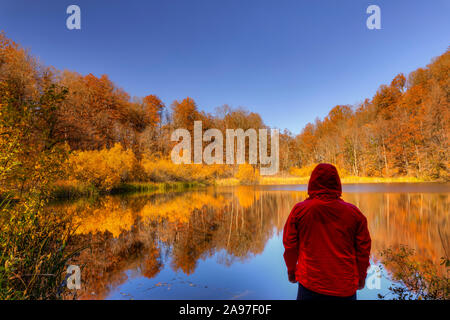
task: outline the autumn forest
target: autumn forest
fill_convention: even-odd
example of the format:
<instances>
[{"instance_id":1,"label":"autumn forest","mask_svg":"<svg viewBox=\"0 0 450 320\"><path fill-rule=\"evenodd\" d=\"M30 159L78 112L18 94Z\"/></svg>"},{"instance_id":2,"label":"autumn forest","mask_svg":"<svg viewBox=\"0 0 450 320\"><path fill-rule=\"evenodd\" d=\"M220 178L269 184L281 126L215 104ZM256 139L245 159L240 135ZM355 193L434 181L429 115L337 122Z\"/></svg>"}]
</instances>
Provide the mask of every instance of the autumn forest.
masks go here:
<instances>
[{"instance_id":1,"label":"autumn forest","mask_svg":"<svg viewBox=\"0 0 450 320\"><path fill-rule=\"evenodd\" d=\"M29 155L38 149L59 147L68 151L67 170L58 180L58 184L70 183L90 185L101 190L109 190L125 182L152 181L200 181L207 182L212 179L241 176L240 182L252 182L258 174L257 168L216 165L210 166L196 165L174 168L169 156L174 143L170 141L170 135L176 127L192 130L195 119L203 121L203 130L217 128L224 132L228 128L266 128L264 121L258 113L225 105L217 108L214 114L203 112L191 97L167 105L153 93L141 98L132 98L105 75L81 74L68 70L61 71L41 64L24 49L3 34L0 39L1 99L3 128L18 130L28 148L22 167L35 165ZM450 52L446 51L424 68L420 68L407 75L399 74L387 85L381 85L374 96L357 105L339 105L331 107L328 116L308 124L297 136L285 129L280 135L280 169L282 175L307 176L314 164L324 162L335 163L343 176L376 177L412 177L422 180L448 181L450 176L448 151L449 113L449 88ZM12 128L6 124L12 121L16 125ZM7 180L22 179L17 175ZM27 185L23 180L20 189Z\"/></svg>"},{"instance_id":2,"label":"autumn forest","mask_svg":"<svg viewBox=\"0 0 450 320\"><path fill-rule=\"evenodd\" d=\"M142 269L145 277L151 279L159 273L164 263L160 246L171 248L172 267L189 275L194 272L198 260L223 250L236 259L245 260L248 255L261 253L268 239L281 230L285 217L293 203L302 199L303 193L283 197L276 192L256 191L240 185L230 194L218 195L213 191L183 194L180 198L176 193L166 194L167 189L178 192L192 186L205 186L305 183L315 165L322 162L334 163L344 181L362 182L425 181L448 182L450 178L449 142L450 122L450 49L435 58L427 65L408 74L397 74L389 84L381 84L375 94L356 105L332 105L327 116L298 129L299 135L280 129L279 142L280 172L274 177L259 176L259 165L193 164L174 164L169 156L176 142L171 141L171 133L178 128L194 129L194 121L202 121L203 129L269 129L259 114L241 107L219 106L211 113L206 112L190 97L173 101L162 101L152 89L143 97L132 97L105 75L83 74L44 65L26 49L1 32L0 44L0 299L61 299L60 286L68 263L74 257L93 266L87 275L88 286L80 295L90 298L90 289L97 291L97 298L104 298L109 293L106 282L121 283L128 267ZM416 228L423 234L431 232L422 230L422 220L438 212L433 223L446 227L448 200L440 195L404 197L401 193L385 199L371 198L387 207L380 220L377 205L367 206L372 229L384 239L386 224L388 232L397 218L403 229ZM416 244L413 231L406 241L418 247L421 255L431 253L435 263L443 251L438 243L440 234L433 231L432 236ZM80 199L82 205L55 205L52 201L74 200ZM151 191L149 198L132 198L135 191ZM390 218L389 201L396 202L391 207L405 215ZM131 195L128 199L100 198L105 194ZM359 202L372 203L358 195L350 195ZM89 240L91 252L79 249ZM111 253L103 248L111 241ZM382 248L386 244L376 241L376 247ZM97 267L106 273L98 277ZM91 197L101 204L91 205ZM394 237L390 243L402 242Z\"/></svg>"}]
</instances>

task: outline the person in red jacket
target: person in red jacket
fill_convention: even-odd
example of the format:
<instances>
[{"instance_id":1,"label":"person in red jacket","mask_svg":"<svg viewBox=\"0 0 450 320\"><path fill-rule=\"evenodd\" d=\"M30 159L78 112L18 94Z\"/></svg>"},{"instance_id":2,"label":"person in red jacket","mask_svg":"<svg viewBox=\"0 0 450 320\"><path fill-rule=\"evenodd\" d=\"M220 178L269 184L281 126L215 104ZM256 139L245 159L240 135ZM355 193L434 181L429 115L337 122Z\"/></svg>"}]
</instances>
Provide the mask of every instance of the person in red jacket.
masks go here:
<instances>
[{"instance_id":1,"label":"person in red jacket","mask_svg":"<svg viewBox=\"0 0 450 320\"><path fill-rule=\"evenodd\" d=\"M346 202L341 199L342 190L340 178L335 167L330 164L318 164L312 172L308 185L308 198L294 206L285 224L283 235L283 243L285 248L284 257L287 268L289 281L293 283L299 283L297 300L326 299L345 299L356 300L356 291L364 287L368 268L371 245L371 240L367 225L367 219L355 205Z\"/></svg>"}]
</instances>

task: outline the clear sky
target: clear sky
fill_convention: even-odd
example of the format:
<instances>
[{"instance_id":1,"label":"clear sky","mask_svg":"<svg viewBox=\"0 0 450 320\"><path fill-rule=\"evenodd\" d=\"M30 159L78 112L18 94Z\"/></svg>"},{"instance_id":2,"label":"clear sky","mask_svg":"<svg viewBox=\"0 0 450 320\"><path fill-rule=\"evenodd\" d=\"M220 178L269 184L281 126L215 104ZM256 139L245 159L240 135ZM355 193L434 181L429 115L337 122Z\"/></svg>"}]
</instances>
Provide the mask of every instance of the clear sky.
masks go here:
<instances>
[{"instance_id":1,"label":"clear sky","mask_svg":"<svg viewBox=\"0 0 450 320\"><path fill-rule=\"evenodd\" d=\"M261 114L266 124L298 133L306 123L326 115L331 108L338 104L355 104L374 94L381 83L389 83L398 72L407 73L430 62L431 58L443 54L450 44L450 1L376 0L371 1L349 0L269 0L151 0L147 1L75 0L26 0L0 0L0 29L5 31L6 35L27 48L45 64L82 73L104 74L133 96L156 94L169 106L174 99L182 99L187 96L194 98L201 110L212 112L216 107L226 103L234 107L242 106ZM66 9L72 3L81 7L81 30L67 30L66 25ZM381 30L369 30L366 26L366 7L376 3L381 9Z\"/></svg>"}]
</instances>

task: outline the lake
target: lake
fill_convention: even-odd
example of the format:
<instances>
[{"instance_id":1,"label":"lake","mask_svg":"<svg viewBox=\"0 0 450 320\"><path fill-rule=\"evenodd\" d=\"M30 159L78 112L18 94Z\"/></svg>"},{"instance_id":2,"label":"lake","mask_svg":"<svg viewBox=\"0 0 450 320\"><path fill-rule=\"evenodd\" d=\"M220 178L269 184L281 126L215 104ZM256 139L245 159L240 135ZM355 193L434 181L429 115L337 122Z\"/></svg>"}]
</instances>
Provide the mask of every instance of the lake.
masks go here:
<instances>
[{"instance_id":1,"label":"lake","mask_svg":"<svg viewBox=\"0 0 450 320\"><path fill-rule=\"evenodd\" d=\"M283 257L282 232L286 218L294 204L306 198L306 185L285 185L281 186L259 186L215 187L179 192L107 196L94 200L90 199L54 204L51 209L72 215L77 225L72 247L87 247L75 260L82 269L82 287L75 296L79 299L295 299L298 286L288 282ZM449 247L449 206L450 184L421 183L417 184L344 184L343 199L358 206L367 217L372 240L372 265L379 265L379 251L385 248L405 244L416 250L417 258L422 261L431 261L438 266L445 249ZM389 273L382 269L379 288L365 288L358 292L358 299L376 299L379 293L386 294L391 283ZM369 274L375 280L376 271Z\"/></svg>"}]
</instances>

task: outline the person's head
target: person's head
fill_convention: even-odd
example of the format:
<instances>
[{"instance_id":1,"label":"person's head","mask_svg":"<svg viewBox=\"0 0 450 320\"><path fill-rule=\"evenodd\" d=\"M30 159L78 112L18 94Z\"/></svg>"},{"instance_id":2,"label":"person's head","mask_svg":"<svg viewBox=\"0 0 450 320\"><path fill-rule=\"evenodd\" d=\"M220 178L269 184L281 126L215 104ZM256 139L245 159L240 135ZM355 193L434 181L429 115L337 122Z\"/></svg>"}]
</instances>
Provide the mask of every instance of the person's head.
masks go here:
<instances>
[{"instance_id":1,"label":"person's head","mask_svg":"<svg viewBox=\"0 0 450 320\"><path fill-rule=\"evenodd\" d=\"M336 197L340 197L342 193L342 188L340 178L338 173L336 167L330 164L325 163L321 163L316 166L313 171L310 178L308 185L308 194L311 198L319 194L323 194L330 195Z\"/></svg>"}]
</instances>

